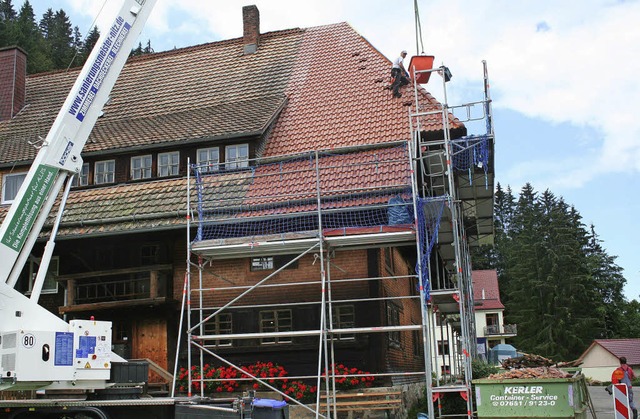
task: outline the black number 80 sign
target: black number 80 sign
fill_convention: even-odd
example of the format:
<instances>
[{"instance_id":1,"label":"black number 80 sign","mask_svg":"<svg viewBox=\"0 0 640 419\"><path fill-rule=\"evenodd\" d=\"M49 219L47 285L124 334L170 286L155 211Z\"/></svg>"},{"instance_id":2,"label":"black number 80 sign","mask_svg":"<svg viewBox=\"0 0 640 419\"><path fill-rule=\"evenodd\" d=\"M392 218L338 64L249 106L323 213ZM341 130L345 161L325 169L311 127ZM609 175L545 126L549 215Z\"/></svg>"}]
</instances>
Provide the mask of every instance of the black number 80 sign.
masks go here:
<instances>
[{"instance_id":1,"label":"black number 80 sign","mask_svg":"<svg viewBox=\"0 0 640 419\"><path fill-rule=\"evenodd\" d=\"M25 348L31 348L35 346L35 342L36 340L34 335L29 333L30 334L25 334L22 338L22 343Z\"/></svg>"}]
</instances>

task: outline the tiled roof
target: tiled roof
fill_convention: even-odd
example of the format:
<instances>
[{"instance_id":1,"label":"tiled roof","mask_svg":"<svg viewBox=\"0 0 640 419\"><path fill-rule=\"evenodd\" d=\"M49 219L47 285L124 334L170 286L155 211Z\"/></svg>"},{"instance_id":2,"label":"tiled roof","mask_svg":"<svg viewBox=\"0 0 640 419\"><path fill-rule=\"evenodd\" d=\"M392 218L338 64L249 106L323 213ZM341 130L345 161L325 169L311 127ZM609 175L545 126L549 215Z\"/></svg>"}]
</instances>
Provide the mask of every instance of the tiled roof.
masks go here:
<instances>
[{"instance_id":1,"label":"tiled roof","mask_svg":"<svg viewBox=\"0 0 640 419\"><path fill-rule=\"evenodd\" d=\"M291 200L316 199L318 187L323 197L343 197L357 193L361 194L372 189L378 190L400 188L405 189L410 186L410 167L405 146L368 150L352 153L331 155L319 158L316 169L316 159L296 160L281 164L271 164L258 167L248 195L251 205L261 204L271 201L281 201L287 197Z\"/></svg>"},{"instance_id":2,"label":"tiled roof","mask_svg":"<svg viewBox=\"0 0 640 419\"><path fill-rule=\"evenodd\" d=\"M62 238L71 238L87 234L106 234L124 231L134 232L160 228L170 228L186 225L187 187L187 179L182 178L140 183L122 184L114 186L80 190L70 193L61 223L61 227L58 235ZM49 221L49 225L57 210L57 203L52 210Z\"/></svg>"},{"instance_id":3,"label":"tiled roof","mask_svg":"<svg viewBox=\"0 0 640 419\"><path fill-rule=\"evenodd\" d=\"M392 199L408 198L410 194L411 169L407 146L403 145L363 150L334 150L328 153L308 153L275 162L269 161L229 173L217 172L195 176L201 180L198 213L203 224L203 235L198 235L197 240L202 240L258 235L305 231L316 228L319 195L323 217L323 228L341 228L352 226L388 225L387 212ZM279 221L283 217L287 217L289 221Z\"/></svg>"},{"instance_id":4,"label":"tiled roof","mask_svg":"<svg viewBox=\"0 0 640 419\"><path fill-rule=\"evenodd\" d=\"M472 275L474 302L476 310L486 310L505 309L504 305L500 301L499 287L497 273L495 270L473 270Z\"/></svg>"},{"instance_id":5,"label":"tiled roof","mask_svg":"<svg viewBox=\"0 0 640 419\"><path fill-rule=\"evenodd\" d=\"M104 116L99 119L82 154L171 142L253 134L263 132L286 101L284 91L292 68L290 64L303 34L302 29L263 34L259 52L251 55L242 55L243 44L240 38L156 54L130 60L122 72L110 95L111 101L104 107ZM26 143L45 137L80 70L75 69L68 72L48 73L30 76L27 81L27 105L17 117L11 120L0 122L0 163L27 161L35 157L35 149Z\"/></svg>"},{"instance_id":6,"label":"tiled roof","mask_svg":"<svg viewBox=\"0 0 640 419\"><path fill-rule=\"evenodd\" d=\"M640 366L640 339L596 339L592 344L598 344L618 358L623 356L627 358L627 363L632 366Z\"/></svg>"},{"instance_id":7,"label":"tiled roof","mask_svg":"<svg viewBox=\"0 0 640 419\"><path fill-rule=\"evenodd\" d=\"M389 83L391 63L346 23L307 28L294 63L291 79L285 91L289 101L275 127L266 147L265 155L280 155L309 150L381 143L409 139L410 135L409 120L409 107L414 97L411 85L405 87L403 99L393 98L390 91L383 88ZM442 118L433 116L431 125L423 126L428 130L438 130L442 125ZM438 103L431 95L422 90L423 105ZM452 127L462 126L459 122L452 121Z\"/></svg>"},{"instance_id":8,"label":"tiled roof","mask_svg":"<svg viewBox=\"0 0 640 419\"><path fill-rule=\"evenodd\" d=\"M409 107L413 100L413 89L407 85L403 99L396 99L383 87L388 84L391 63L346 23L303 29L295 29L261 34L258 52L244 56L242 38L211 43L140 57L129 61L121 74L84 150L83 154L116 152L127 149L268 133L262 152L264 157L349 146L376 145L409 139ZM147 228L179 226L184 224L186 184L184 179L101 187L71 192L59 235L69 237L77 235L134 231ZM75 69L68 72L56 72L30 76L27 82L27 106L12 120L0 122L0 165L27 162L35 157L35 149L27 143L46 135L79 71ZM337 187L345 180L345 173L334 172L335 177L322 179L327 187ZM436 100L421 88L420 100L425 105L436 106ZM439 117L434 117L431 124L422 124L425 130L440 130ZM389 168L387 183L393 181L403 167ZM279 188L298 187L295 178L285 183L276 183ZM241 184L230 193L243 196L246 185ZM335 157L357 161L370 157L366 153L361 156ZM355 179L358 183L370 182L370 186L381 186L373 179ZM453 128L463 126L456 120L452 120ZM257 182L252 190L262 187Z\"/></svg>"}]
</instances>

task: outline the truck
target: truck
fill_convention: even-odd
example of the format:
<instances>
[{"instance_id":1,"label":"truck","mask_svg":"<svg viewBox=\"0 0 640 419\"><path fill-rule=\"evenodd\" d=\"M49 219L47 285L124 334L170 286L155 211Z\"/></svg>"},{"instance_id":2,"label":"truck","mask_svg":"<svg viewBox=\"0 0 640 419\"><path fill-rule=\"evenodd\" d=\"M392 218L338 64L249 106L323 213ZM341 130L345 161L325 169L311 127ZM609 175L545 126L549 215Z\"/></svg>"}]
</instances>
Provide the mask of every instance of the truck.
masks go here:
<instances>
[{"instance_id":1,"label":"truck","mask_svg":"<svg viewBox=\"0 0 640 419\"><path fill-rule=\"evenodd\" d=\"M91 319L65 321L38 304L42 288L55 245L55 237L74 176L80 172L83 163L81 152L140 33L157 0L125 0L108 30L103 32L81 71L42 144L0 228L0 392L25 390L38 394L36 398L24 400L0 400L0 418L88 418L103 419L134 416L144 418L243 417L244 400L240 398L215 403L201 399L166 397L146 397L139 383L144 384L146 371L137 364L128 362L111 351L111 322ZM15 289L18 278L58 197L59 205L52 231L46 244L30 295L26 296Z\"/></svg>"}]
</instances>

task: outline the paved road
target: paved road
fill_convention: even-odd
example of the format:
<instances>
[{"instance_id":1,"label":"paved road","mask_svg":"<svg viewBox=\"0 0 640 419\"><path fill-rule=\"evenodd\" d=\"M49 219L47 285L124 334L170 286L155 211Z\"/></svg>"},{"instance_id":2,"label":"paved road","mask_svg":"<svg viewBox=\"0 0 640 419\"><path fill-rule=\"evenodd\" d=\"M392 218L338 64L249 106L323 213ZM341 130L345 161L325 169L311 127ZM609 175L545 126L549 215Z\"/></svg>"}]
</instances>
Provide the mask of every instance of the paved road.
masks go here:
<instances>
[{"instance_id":1,"label":"paved road","mask_svg":"<svg viewBox=\"0 0 640 419\"><path fill-rule=\"evenodd\" d=\"M608 394L603 386L588 386L589 391L595 410L597 419L608 419L613 418L613 403L612 396ZM636 397L640 397L640 387L634 387L634 394ZM588 418L594 418L590 413Z\"/></svg>"}]
</instances>

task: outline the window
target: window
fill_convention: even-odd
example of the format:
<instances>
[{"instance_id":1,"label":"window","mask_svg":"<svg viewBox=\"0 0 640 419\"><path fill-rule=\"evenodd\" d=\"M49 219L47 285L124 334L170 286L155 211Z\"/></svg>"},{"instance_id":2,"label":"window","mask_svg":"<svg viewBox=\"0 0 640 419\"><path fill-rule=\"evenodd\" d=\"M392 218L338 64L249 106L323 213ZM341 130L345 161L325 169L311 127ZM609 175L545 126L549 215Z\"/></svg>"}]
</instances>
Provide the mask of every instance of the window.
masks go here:
<instances>
[{"instance_id":1,"label":"window","mask_svg":"<svg viewBox=\"0 0 640 419\"><path fill-rule=\"evenodd\" d=\"M141 265L151 265L159 263L160 246L156 244L152 244L150 245L142 245L140 250L141 250L140 257Z\"/></svg>"},{"instance_id":2,"label":"window","mask_svg":"<svg viewBox=\"0 0 640 419\"><path fill-rule=\"evenodd\" d=\"M248 144L240 144L234 145L226 146L226 169L234 169L239 168L248 167Z\"/></svg>"},{"instance_id":3,"label":"window","mask_svg":"<svg viewBox=\"0 0 640 419\"><path fill-rule=\"evenodd\" d=\"M387 303L387 326L400 326L400 311L399 307L391 303ZM389 342L390 346L400 346L400 331L395 330L388 333Z\"/></svg>"},{"instance_id":4,"label":"window","mask_svg":"<svg viewBox=\"0 0 640 419\"><path fill-rule=\"evenodd\" d=\"M158 154L158 176L163 177L177 175L179 174L179 152L175 151L175 152L162 153Z\"/></svg>"},{"instance_id":5,"label":"window","mask_svg":"<svg viewBox=\"0 0 640 419\"><path fill-rule=\"evenodd\" d=\"M292 314L291 310L272 310L268 311L260 311L260 333L286 332L292 330ZM280 336L276 337L261 338L261 343L264 344L290 343L292 340L290 336Z\"/></svg>"},{"instance_id":6,"label":"window","mask_svg":"<svg viewBox=\"0 0 640 419\"><path fill-rule=\"evenodd\" d=\"M50 261L46 276L43 284L41 294L50 294L58 292L58 283L56 280L59 270L59 257L53 257ZM29 271L29 285L28 289L29 293L32 291L34 283L40 264L40 258L30 258Z\"/></svg>"},{"instance_id":7,"label":"window","mask_svg":"<svg viewBox=\"0 0 640 419\"><path fill-rule=\"evenodd\" d=\"M3 176L2 193L2 203L7 204L13 202L13 201L17 195L19 189L23 182L26 177L27 173L22 173L6 174Z\"/></svg>"},{"instance_id":8,"label":"window","mask_svg":"<svg viewBox=\"0 0 640 419\"><path fill-rule=\"evenodd\" d=\"M82 167L80 171L73 179L72 187L84 186L87 186L89 183L89 163L83 163Z\"/></svg>"},{"instance_id":9,"label":"window","mask_svg":"<svg viewBox=\"0 0 640 419\"><path fill-rule=\"evenodd\" d=\"M498 313L487 313L485 319L486 317L486 322L485 335L492 335L499 334L500 332L499 320Z\"/></svg>"},{"instance_id":10,"label":"window","mask_svg":"<svg viewBox=\"0 0 640 419\"><path fill-rule=\"evenodd\" d=\"M449 342L447 341L438 340L437 346L437 355L449 355L450 352L449 347Z\"/></svg>"},{"instance_id":11,"label":"window","mask_svg":"<svg viewBox=\"0 0 640 419\"><path fill-rule=\"evenodd\" d=\"M496 326L499 324L499 320L498 313L487 313L486 316L486 322L487 326Z\"/></svg>"},{"instance_id":12,"label":"window","mask_svg":"<svg viewBox=\"0 0 640 419\"><path fill-rule=\"evenodd\" d=\"M125 343L129 340L129 336L131 336L131 327L129 321L125 320L117 320L112 322L112 343Z\"/></svg>"},{"instance_id":13,"label":"window","mask_svg":"<svg viewBox=\"0 0 640 419\"><path fill-rule=\"evenodd\" d=\"M395 275L394 263L393 256L393 249L390 247L386 247L385 246L384 251L385 269L388 275Z\"/></svg>"},{"instance_id":14,"label":"window","mask_svg":"<svg viewBox=\"0 0 640 419\"><path fill-rule=\"evenodd\" d=\"M205 335L217 335L232 334L232 313L220 313L208 321L204 325L204 331ZM216 346L232 346L232 341L229 339L214 339L212 340L208 340L207 343Z\"/></svg>"},{"instance_id":15,"label":"window","mask_svg":"<svg viewBox=\"0 0 640 419\"><path fill-rule=\"evenodd\" d=\"M409 280L409 284L410 290L409 289L410 295L419 295L420 293L420 289L419 281L416 275L412 271L411 275L412 275Z\"/></svg>"},{"instance_id":16,"label":"window","mask_svg":"<svg viewBox=\"0 0 640 419\"><path fill-rule=\"evenodd\" d=\"M258 271L278 269L282 267L291 261L295 257L290 255L283 255L277 256L255 257L251 259L251 265L250 267L251 271ZM296 269L298 266L298 261L295 261L287 266L285 269Z\"/></svg>"},{"instance_id":17,"label":"window","mask_svg":"<svg viewBox=\"0 0 640 419\"><path fill-rule=\"evenodd\" d=\"M219 153L219 147L211 147L213 148L199 149L197 151L197 165L199 166L202 173L206 173L220 170L219 169L220 158Z\"/></svg>"},{"instance_id":18,"label":"window","mask_svg":"<svg viewBox=\"0 0 640 419\"><path fill-rule=\"evenodd\" d=\"M143 156L137 156L131 158L131 180L146 179L151 178L152 162L152 155L145 155Z\"/></svg>"},{"instance_id":19,"label":"window","mask_svg":"<svg viewBox=\"0 0 640 419\"><path fill-rule=\"evenodd\" d=\"M108 160L106 161L100 161L95 163L95 169L94 184L100 184L113 183L115 179L115 160Z\"/></svg>"},{"instance_id":20,"label":"window","mask_svg":"<svg viewBox=\"0 0 640 419\"><path fill-rule=\"evenodd\" d=\"M274 263L273 257L253 257L251 260L251 271L272 270L274 267Z\"/></svg>"},{"instance_id":21,"label":"window","mask_svg":"<svg viewBox=\"0 0 640 419\"><path fill-rule=\"evenodd\" d=\"M355 310L353 305L338 305L333 307L333 313L332 320L334 329L346 329L355 327ZM335 335L337 340L354 340L356 335L350 334L343 333Z\"/></svg>"},{"instance_id":22,"label":"window","mask_svg":"<svg viewBox=\"0 0 640 419\"><path fill-rule=\"evenodd\" d=\"M413 334L413 355L416 356L422 356L423 350L423 340L421 339L421 335L420 331L416 330L414 330L412 334Z\"/></svg>"}]
</instances>

